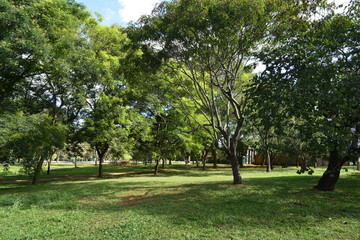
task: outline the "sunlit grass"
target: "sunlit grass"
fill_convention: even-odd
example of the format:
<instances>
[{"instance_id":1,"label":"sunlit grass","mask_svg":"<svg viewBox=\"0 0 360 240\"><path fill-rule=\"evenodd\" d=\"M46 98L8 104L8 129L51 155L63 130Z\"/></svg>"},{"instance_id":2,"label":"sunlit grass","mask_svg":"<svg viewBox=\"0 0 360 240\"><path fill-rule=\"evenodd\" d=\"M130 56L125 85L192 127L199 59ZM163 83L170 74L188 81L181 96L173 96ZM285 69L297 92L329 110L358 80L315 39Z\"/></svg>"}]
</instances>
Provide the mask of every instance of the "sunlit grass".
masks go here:
<instances>
[{"instance_id":1,"label":"sunlit grass","mask_svg":"<svg viewBox=\"0 0 360 240\"><path fill-rule=\"evenodd\" d=\"M0 239L181 239L356 239L360 239L360 208L359 204L360 194L360 178L353 167L348 167L348 172L343 171L335 192L319 192L312 189L318 180L324 169L316 169L313 176L296 174L296 168L275 168L273 173L266 173L263 168L246 168L241 170L245 183L241 186L233 186L230 168L208 169L204 171L190 167L185 168L177 166L156 176L151 174L109 177L104 179L92 178L73 180L45 182L37 186L22 184L0 185ZM121 168L107 168L114 170Z\"/></svg>"}]
</instances>

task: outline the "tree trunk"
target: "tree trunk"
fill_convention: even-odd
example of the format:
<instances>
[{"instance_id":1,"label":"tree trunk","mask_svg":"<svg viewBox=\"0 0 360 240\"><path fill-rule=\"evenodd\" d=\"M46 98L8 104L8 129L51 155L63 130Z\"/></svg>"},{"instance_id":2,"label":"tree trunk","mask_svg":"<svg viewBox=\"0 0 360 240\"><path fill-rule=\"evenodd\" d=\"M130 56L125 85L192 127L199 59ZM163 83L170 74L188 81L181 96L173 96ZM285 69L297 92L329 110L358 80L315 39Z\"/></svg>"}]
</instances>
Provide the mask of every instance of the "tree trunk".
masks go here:
<instances>
[{"instance_id":1,"label":"tree trunk","mask_svg":"<svg viewBox=\"0 0 360 240\"><path fill-rule=\"evenodd\" d=\"M357 170L360 171L360 156L357 161Z\"/></svg>"},{"instance_id":2,"label":"tree trunk","mask_svg":"<svg viewBox=\"0 0 360 240\"><path fill-rule=\"evenodd\" d=\"M155 162L154 175L157 175L159 163L160 160L156 159Z\"/></svg>"},{"instance_id":3,"label":"tree trunk","mask_svg":"<svg viewBox=\"0 0 360 240\"><path fill-rule=\"evenodd\" d=\"M105 156L102 155L100 156L99 157L99 168L98 177L101 178L103 177L103 157Z\"/></svg>"},{"instance_id":4,"label":"tree trunk","mask_svg":"<svg viewBox=\"0 0 360 240\"><path fill-rule=\"evenodd\" d=\"M202 157L202 170L205 170L207 157L209 152L209 149L205 149L203 152Z\"/></svg>"},{"instance_id":5,"label":"tree trunk","mask_svg":"<svg viewBox=\"0 0 360 240\"><path fill-rule=\"evenodd\" d=\"M211 150L211 151L213 162L214 160L213 164L213 168L216 169L217 167L217 157L216 150L213 146Z\"/></svg>"},{"instance_id":6,"label":"tree trunk","mask_svg":"<svg viewBox=\"0 0 360 240\"><path fill-rule=\"evenodd\" d=\"M186 158L185 162L186 167L191 161L191 155L188 155L187 160Z\"/></svg>"},{"instance_id":7,"label":"tree trunk","mask_svg":"<svg viewBox=\"0 0 360 240\"><path fill-rule=\"evenodd\" d=\"M165 169L166 159L164 157L162 160L162 169Z\"/></svg>"},{"instance_id":8,"label":"tree trunk","mask_svg":"<svg viewBox=\"0 0 360 240\"><path fill-rule=\"evenodd\" d=\"M169 159L169 165L172 165L172 161L173 160ZM176 157L175 158L176 160Z\"/></svg>"},{"instance_id":9,"label":"tree trunk","mask_svg":"<svg viewBox=\"0 0 360 240\"><path fill-rule=\"evenodd\" d=\"M34 173L32 184L34 185L38 184L40 175L42 168L44 160L42 157L40 157L37 165L35 168Z\"/></svg>"},{"instance_id":10,"label":"tree trunk","mask_svg":"<svg viewBox=\"0 0 360 240\"><path fill-rule=\"evenodd\" d=\"M318 183L314 188L321 191L333 191L335 190L335 186L339 178L341 168L346 161L349 160L349 157L345 157L344 159L340 159L338 151L335 147L330 153L329 163L327 169L324 173L322 177L320 179Z\"/></svg>"},{"instance_id":11,"label":"tree trunk","mask_svg":"<svg viewBox=\"0 0 360 240\"><path fill-rule=\"evenodd\" d=\"M229 159L231 163L232 170L233 176L233 184L242 184L242 179L240 173L238 159L236 154L230 153L229 154Z\"/></svg>"},{"instance_id":12,"label":"tree trunk","mask_svg":"<svg viewBox=\"0 0 360 240\"><path fill-rule=\"evenodd\" d=\"M51 167L51 160L50 160L46 163L48 163L47 174L48 175L50 175Z\"/></svg>"},{"instance_id":13,"label":"tree trunk","mask_svg":"<svg viewBox=\"0 0 360 240\"><path fill-rule=\"evenodd\" d=\"M270 151L269 150L265 151L267 152L267 161L266 168L266 172L271 172L272 170L271 160Z\"/></svg>"}]
</instances>

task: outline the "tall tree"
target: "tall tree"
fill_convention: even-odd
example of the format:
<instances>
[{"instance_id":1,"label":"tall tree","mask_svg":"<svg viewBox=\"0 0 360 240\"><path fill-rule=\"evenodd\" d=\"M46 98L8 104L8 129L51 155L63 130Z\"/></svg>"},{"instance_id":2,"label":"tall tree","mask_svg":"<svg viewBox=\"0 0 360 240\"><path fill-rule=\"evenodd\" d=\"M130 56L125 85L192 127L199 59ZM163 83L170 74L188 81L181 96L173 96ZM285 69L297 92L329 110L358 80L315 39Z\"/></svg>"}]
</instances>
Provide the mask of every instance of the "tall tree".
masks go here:
<instances>
[{"instance_id":1,"label":"tall tree","mask_svg":"<svg viewBox=\"0 0 360 240\"><path fill-rule=\"evenodd\" d=\"M130 37L135 41L143 43L143 48L154 54L152 58L161 60L168 68L164 75L173 73L170 83L181 88L206 121L198 123L209 131L217 147L226 153L231 163L234 184L241 184L242 180L240 176L237 149L243 124L246 117L244 113L251 95L249 88L252 78L250 74L253 68L253 59L254 53L260 46L268 44L281 37L284 33L307 19L310 12L318 8L323 1L273 1L269 0L243 1L234 0L218 1L182 0L178 1L163 2L154 10L152 15L142 17L138 23L130 28ZM183 111L190 116L189 111Z\"/></svg>"},{"instance_id":2,"label":"tall tree","mask_svg":"<svg viewBox=\"0 0 360 240\"><path fill-rule=\"evenodd\" d=\"M328 167L316 187L318 190L333 191L339 177L341 168L344 163L359 154L359 134L360 112L359 47L359 5L358 1L353 1L345 14L331 14L312 22L306 31L300 32L284 40L275 48L266 50L259 56L266 66L266 70L258 79L264 86L259 92L264 102L275 101L286 109L286 114L302 119L298 122L306 123L309 137L320 143L330 153Z\"/></svg>"}]
</instances>

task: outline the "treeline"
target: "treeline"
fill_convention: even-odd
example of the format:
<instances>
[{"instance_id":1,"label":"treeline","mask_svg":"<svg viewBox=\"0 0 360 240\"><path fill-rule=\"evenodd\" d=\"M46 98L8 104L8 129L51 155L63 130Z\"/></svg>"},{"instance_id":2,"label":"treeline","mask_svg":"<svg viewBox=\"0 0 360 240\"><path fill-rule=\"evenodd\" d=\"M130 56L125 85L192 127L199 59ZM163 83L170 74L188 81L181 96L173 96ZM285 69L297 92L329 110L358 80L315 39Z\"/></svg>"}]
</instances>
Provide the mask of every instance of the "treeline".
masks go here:
<instances>
[{"instance_id":1,"label":"treeline","mask_svg":"<svg viewBox=\"0 0 360 240\"><path fill-rule=\"evenodd\" d=\"M333 190L343 164L348 161L357 161L359 154L360 109L359 52L359 3L352 0L343 13L335 13L335 7L322 0L311 1L239 0L214 1L187 0L162 2L148 15L125 28L116 25L104 26L82 5L72 0L0 0L0 158L3 163L21 162L36 184L44 162L50 163L55 153L62 151L71 156L78 156L86 145L95 152L99 162L99 176L102 177L102 164L107 155L119 160L125 156L140 160L153 159L157 169L161 159L185 159L190 156L204 163L209 155L215 156L221 152L231 164L234 184L242 184L239 166L248 146L255 148L259 154L267 159L267 171L271 171L271 162L275 155L297 156L303 160L305 167L317 158L327 156L330 165L316 187L321 190Z\"/></svg>"}]
</instances>

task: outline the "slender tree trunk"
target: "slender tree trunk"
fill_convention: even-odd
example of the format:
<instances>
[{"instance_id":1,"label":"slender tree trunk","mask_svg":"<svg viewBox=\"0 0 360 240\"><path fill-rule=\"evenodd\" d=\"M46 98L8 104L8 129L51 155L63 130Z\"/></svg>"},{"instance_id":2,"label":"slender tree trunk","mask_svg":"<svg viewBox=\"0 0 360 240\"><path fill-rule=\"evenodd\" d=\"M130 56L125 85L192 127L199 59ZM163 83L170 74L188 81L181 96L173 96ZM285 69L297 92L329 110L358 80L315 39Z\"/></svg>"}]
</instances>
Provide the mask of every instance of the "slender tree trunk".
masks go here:
<instances>
[{"instance_id":1,"label":"slender tree trunk","mask_svg":"<svg viewBox=\"0 0 360 240\"><path fill-rule=\"evenodd\" d=\"M269 150L265 151L267 152L267 159L266 172L271 172L272 171L271 158L270 151Z\"/></svg>"},{"instance_id":2,"label":"slender tree trunk","mask_svg":"<svg viewBox=\"0 0 360 240\"><path fill-rule=\"evenodd\" d=\"M209 151L209 149L205 149L202 156L202 170L205 170L206 166L206 162Z\"/></svg>"},{"instance_id":3,"label":"slender tree trunk","mask_svg":"<svg viewBox=\"0 0 360 240\"><path fill-rule=\"evenodd\" d=\"M357 170L360 171L360 156L357 161Z\"/></svg>"},{"instance_id":4,"label":"slender tree trunk","mask_svg":"<svg viewBox=\"0 0 360 240\"><path fill-rule=\"evenodd\" d=\"M51 169L51 159L47 162L48 166L47 171L47 175L50 175Z\"/></svg>"},{"instance_id":5,"label":"slender tree trunk","mask_svg":"<svg viewBox=\"0 0 360 240\"><path fill-rule=\"evenodd\" d=\"M188 155L187 160L186 158L185 162L186 167L191 161L191 155Z\"/></svg>"},{"instance_id":6,"label":"slender tree trunk","mask_svg":"<svg viewBox=\"0 0 360 240\"><path fill-rule=\"evenodd\" d=\"M99 159L99 168L98 177L101 178L103 177L103 162L105 158L107 152L109 148L109 144L107 143L100 143L96 145L95 144L95 148Z\"/></svg>"},{"instance_id":7,"label":"slender tree trunk","mask_svg":"<svg viewBox=\"0 0 360 240\"><path fill-rule=\"evenodd\" d=\"M169 159L169 165L172 165L172 161L173 160ZM175 158L176 160L176 157Z\"/></svg>"},{"instance_id":8,"label":"slender tree trunk","mask_svg":"<svg viewBox=\"0 0 360 240\"><path fill-rule=\"evenodd\" d=\"M158 172L159 162L161 160L157 159L155 161L154 174L155 175L157 175Z\"/></svg>"},{"instance_id":9,"label":"slender tree trunk","mask_svg":"<svg viewBox=\"0 0 360 240\"><path fill-rule=\"evenodd\" d=\"M213 146L212 148L212 158L214 162L213 163L213 168L216 169L217 167L217 157L216 150Z\"/></svg>"},{"instance_id":10,"label":"slender tree trunk","mask_svg":"<svg viewBox=\"0 0 360 240\"><path fill-rule=\"evenodd\" d=\"M42 168L44 160L42 157L40 157L36 167L35 166L34 174L32 182L33 186L34 185L38 184L40 175Z\"/></svg>"},{"instance_id":11,"label":"slender tree trunk","mask_svg":"<svg viewBox=\"0 0 360 240\"><path fill-rule=\"evenodd\" d=\"M321 191L333 191L335 190L335 186L338 180L340 175L340 171L344 163L349 160L349 156L342 159L340 159L338 151L335 147L330 153L329 163L327 169L324 173L322 177L320 179L318 183L314 188L317 189Z\"/></svg>"},{"instance_id":12,"label":"slender tree trunk","mask_svg":"<svg viewBox=\"0 0 360 240\"><path fill-rule=\"evenodd\" d=\"M102 155L100 156L99 157L99 167L98 171L99 169L98 176L100 178L104 177L103 176L103 160L104 156Z\"/></svg>"},{"instance_id":13,"label":"slender tree trunk","mask_svg":"<svg viewBox=\"0 0 360 240\"><path fill-rule=\"evenodd\" d=\"M162 160L162 169L165 169L166 159L164 157Z\"/></svg>"}]
</instances>

